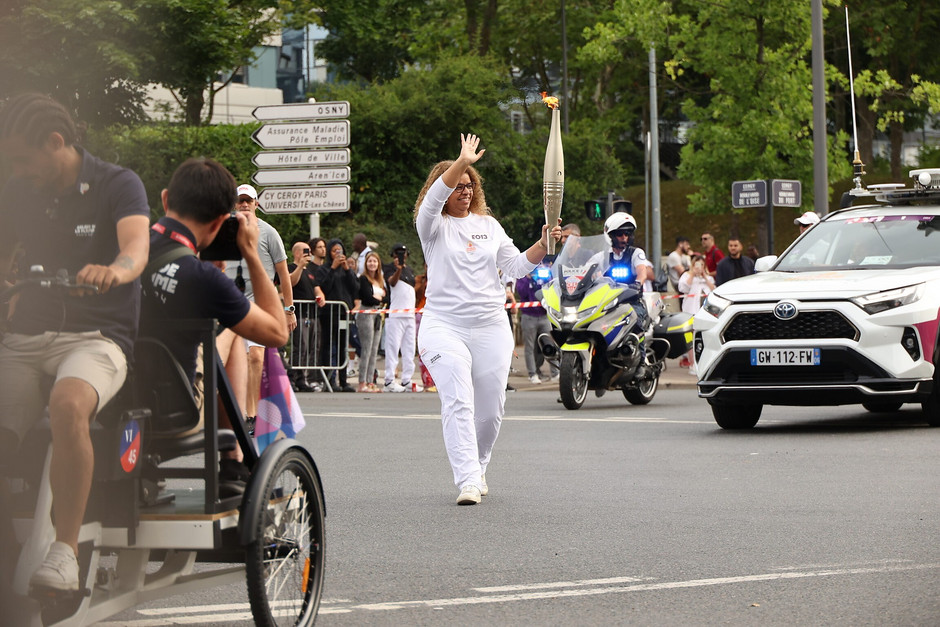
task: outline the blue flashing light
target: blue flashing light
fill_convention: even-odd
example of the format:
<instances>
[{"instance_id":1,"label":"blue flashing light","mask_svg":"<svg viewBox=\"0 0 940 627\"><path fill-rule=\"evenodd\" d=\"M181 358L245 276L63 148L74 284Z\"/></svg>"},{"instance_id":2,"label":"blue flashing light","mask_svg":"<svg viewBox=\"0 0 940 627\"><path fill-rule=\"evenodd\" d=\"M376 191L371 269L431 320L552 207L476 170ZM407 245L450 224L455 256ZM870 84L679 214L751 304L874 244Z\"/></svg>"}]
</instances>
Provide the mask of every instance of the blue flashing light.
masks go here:
<instances>
[{"instance_id":1,"label":"blue flashing light","mask_svg":"<svg viewBox=\"0 0 940 627\"><path fill-rule=\"evenodd\" d=\"M633 274L631 268L624 266L614 266L610 268L610 277L619 282L627 282L632 278Z\"/></svg>"},{"instance_id":2,"label":"blue flashing light","mask_svg":"<svg viewBox=\"0 0 940 627\"><path fill-rule=\"evenodd\" d=\"M551 277L551 269L544 266L540 266L535 269L534 274L537 281L548 281Z\"/></svg>"}]
</instances>

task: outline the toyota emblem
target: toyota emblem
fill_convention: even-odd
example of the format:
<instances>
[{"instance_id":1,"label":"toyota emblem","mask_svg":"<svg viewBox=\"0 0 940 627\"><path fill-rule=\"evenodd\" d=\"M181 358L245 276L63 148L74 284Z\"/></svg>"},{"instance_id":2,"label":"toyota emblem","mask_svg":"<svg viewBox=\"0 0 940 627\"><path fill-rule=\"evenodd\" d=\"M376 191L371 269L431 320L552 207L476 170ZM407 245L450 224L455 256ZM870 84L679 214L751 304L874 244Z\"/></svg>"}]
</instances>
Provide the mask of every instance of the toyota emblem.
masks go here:
<instances>
[{"instance_id":1,"label":"toyota emblem","mask_svg":"<svg viewBox=\"0 0 940 627\"><path fill-rule=\"evenodd\" d=\"M773 311L775 317L781 320L790 320L796 317L798 311L796 306L793 302L783 301L776 305Z\"/></svg>"}]
</instances>

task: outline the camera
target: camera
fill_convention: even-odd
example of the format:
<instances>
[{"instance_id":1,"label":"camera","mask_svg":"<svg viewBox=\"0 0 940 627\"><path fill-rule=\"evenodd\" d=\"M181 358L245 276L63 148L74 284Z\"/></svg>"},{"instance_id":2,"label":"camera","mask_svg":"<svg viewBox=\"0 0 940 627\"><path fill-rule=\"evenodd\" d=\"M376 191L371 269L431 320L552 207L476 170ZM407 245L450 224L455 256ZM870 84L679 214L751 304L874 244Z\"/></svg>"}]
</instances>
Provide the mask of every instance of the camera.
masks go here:
<instances>
[{"instance_id":1,"label":"camera","mask_svg":"<svg viewBox=\"0 0 940 627\"><path fill-rule=\"evenodd\" d=\"M311 251L309 248L302 250L302 254L305 256L307 256L311 255Z\"/></svg>"},{"instance_id":2,"label":"camera","mask_svg":"<svg viewBox=\"0 0 940 627\"><path fill-rule=\"evenodd\" d=\"M239 223L234 212L223 223L214 240L204 249L200 253L200 259L212 261L221 260L242 260L242 255L237 243L237 235L239 228Z\"/></svg>"}]
</instances>

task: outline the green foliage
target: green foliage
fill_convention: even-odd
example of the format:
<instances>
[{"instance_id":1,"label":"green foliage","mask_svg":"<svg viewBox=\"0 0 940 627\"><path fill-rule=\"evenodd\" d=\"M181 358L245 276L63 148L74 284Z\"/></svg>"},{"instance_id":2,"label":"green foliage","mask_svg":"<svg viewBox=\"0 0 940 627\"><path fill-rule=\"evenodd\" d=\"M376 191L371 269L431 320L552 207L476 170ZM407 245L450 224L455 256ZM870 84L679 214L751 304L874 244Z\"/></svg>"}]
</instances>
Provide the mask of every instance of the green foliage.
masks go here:
<instances>
[{"instance_id":1,"label":"green foliage","mask_svg":"<svg viewBox=\"0 0 940 627\"><path fill-rule=\"evenodd\" d=\"M134 33L139 25L138 16L121 0L5 0L0 11L0 100L22 91L37 91L50 94L71 109L77 117L91 124L141 121L144 91L138 80L141 70L138 58L131 52Z\"/></svg>"}]
</instances>

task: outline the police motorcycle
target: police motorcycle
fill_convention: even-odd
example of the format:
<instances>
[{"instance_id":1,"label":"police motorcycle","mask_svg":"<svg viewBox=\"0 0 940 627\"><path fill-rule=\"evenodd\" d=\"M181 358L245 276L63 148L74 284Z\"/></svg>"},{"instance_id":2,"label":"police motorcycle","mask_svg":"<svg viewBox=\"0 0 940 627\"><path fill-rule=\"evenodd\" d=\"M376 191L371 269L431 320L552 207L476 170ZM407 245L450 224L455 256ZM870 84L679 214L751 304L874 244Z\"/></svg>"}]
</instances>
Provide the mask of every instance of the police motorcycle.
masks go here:
<instances>
[{"instance_id":1,"label":"police motorcycle","mask_svg":"<svg viewBox=\"0 0 940 627\"><path fill-rule=\"evenodd\" d=\"M319 472L309 452L293 438L280 439L260 451L243 418L215 346L215 320L177 320L179 331L198 331L203 346L204 408L200 413L188 375L164 344L152 338L137 338L135 362L119 395L99 411L91 429L95 460L92 488L79 536L79 583L75 592L32 587L29 581L54 539L49 481L51 448L48 418L41 420L25 437L12 461L0 459L0 483L6 482L0 514L0 589L1 625L91 625L144 602L244 581L252 619L258 625L312 625L317 617L323 586L325 542L325 504ZM218 460L220 451L232 450L238 442L250 473L243 495L220 491ZM23 289L96 290L70 283L67 274L48 278L37 265L31 276L0 294L0 307ZM216 395L231 419L232 430L219 428Z\"/></svg>"},{"instance_id":2,"label":"police motorcycle","mask_svg":"<svg viewBox=\"0 0 940 627\"><path fill-rule=\"evenodd\" d=\"M634 218L624 213L616 213L606 221L604 235L582 237L571 235L553 264L551 281L542 289L541 302L553 327L551 333L539 336L539 344L544 356L558 366L561 401L568 410L575 410L582 406L590 389L600 398L609 390L619 389L630 404L647 405L655 396L660 375L666 366L665 358L678 358L689 350L692 340L692 316L686 313L662 315L663 305L658 293L643 295L630 262L633 247L627 246L624 263L612 263L610 231L621 229L635 230Z\"/></svg>"}]
</instances>

